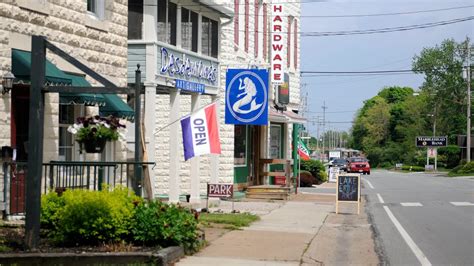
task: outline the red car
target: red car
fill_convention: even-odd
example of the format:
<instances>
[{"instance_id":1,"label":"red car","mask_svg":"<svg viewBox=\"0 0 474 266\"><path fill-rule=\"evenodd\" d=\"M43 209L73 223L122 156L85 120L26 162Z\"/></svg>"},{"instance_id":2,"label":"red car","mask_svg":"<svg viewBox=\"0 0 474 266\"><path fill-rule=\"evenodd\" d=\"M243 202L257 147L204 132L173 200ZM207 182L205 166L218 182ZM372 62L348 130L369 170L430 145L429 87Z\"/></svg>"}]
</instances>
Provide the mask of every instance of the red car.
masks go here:
<instances>
[{"instance_id":1,"label":"red car","mask_svg":"<svg viewBox=\"0 0 474 266\"><path fill-rule=\"evenodd\" d=\"M351 158L349 159L349 163L347 168L349 173L363 173L369 175L370 175L370 165L367 159L359 157L354 157L356 158Z\"/></svg>"}]
</instances>

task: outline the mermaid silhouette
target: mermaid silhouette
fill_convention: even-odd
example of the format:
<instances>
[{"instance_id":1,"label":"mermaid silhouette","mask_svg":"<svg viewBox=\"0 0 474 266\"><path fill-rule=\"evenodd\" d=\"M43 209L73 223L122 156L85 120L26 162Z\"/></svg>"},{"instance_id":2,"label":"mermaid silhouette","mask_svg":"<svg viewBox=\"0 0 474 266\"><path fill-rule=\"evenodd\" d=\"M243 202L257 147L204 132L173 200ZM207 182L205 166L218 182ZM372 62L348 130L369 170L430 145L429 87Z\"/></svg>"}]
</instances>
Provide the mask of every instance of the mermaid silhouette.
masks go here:
<instances>
[{"instance_id":1,"label":"mermaid silhouette","mask_svg":"<svg viewBox=\"0 0 474 266\"><path fill-rule=\"evenodd\" d=\"M238 94L237 97L238 98L243 95L243 97L235 102L232 107L233 111L237 113L243 114L247 114L256 110L258 110L263 103L257 104L256 99L257 90L255 85L252 80L245 76L244 81L243 80L244 85L242 85L242 80L243 79L239 78L239 91L244 90L243 92ZM247 105L250 103L250 106Z\"/></svg>"}]
</instances>

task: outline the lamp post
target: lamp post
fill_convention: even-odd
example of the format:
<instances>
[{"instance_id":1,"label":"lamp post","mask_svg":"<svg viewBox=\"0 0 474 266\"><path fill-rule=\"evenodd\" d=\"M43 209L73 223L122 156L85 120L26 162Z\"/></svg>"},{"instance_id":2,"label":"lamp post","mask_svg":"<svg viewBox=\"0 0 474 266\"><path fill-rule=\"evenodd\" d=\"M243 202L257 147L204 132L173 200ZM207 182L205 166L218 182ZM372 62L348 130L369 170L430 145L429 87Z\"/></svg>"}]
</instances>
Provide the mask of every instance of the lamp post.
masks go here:
<instances>
[{"instance_id":1,"label":"lamp post","mask_svg":"<svg viewBox=\"0 0 474 266\"><path fill-rule=\"evenodd\" d=\"M467 67L466 71L467 71L466 75L467 81L467 126L466 139L467 137L466 144L466 161L469 163L471 160L471 88L470 90L471 82L470 60L470 51L469 42L466 43L467 49Z\"/></svg>"}]
</instances>

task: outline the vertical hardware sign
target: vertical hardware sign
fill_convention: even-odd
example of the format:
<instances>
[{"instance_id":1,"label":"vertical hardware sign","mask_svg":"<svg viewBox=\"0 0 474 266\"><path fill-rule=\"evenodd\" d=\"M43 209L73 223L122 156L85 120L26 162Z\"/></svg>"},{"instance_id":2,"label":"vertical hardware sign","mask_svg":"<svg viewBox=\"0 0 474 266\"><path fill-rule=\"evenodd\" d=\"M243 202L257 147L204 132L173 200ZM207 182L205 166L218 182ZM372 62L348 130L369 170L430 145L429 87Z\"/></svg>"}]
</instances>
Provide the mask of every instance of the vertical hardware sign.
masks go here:
<instances>
[{"instance_id":1,"label":"vertical hardware sign","mask_svg":"<svg viewBox=\"0 0 474 266\"><path fill-rule=\"evenodd\" d=\"M271 42L271 81L273 85L279 85L283 84L284 80L284 72L283 65L284 67L283 58L284 49L283 32L283 17L283 4L279 3L279 4L271 4L272 17L271 30L272 35Z\"/></svg>"}]
</instances>

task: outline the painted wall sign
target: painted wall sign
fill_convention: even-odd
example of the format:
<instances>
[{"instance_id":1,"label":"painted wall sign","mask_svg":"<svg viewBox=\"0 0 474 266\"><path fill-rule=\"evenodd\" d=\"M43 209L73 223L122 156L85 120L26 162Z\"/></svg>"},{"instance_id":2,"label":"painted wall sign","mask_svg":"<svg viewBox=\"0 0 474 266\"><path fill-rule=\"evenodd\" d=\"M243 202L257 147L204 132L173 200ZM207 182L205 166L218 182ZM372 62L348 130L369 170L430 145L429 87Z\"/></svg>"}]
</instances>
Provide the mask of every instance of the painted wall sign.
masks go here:
<instances>
[{"instance_id":1,"label":"painted wall sign","mask_svg":"<svg viewBox=\"0 0 474 266\"><path fill-rule=\"evenodd\" d=\"M284 75L284 82L280 85L278 87L278 103L285 105L289 104L290 100L290 94L289 96L290 91L289 80L289 75L290 74L286 73Z\"/></svg>"},{"instance_id":2,"label":"painted wall sign","mask_svg":"<svg viewBox=\"0 0 474 266\"><path fill-rule=\"evenodd\" d=\"M268 70L248 69L229 69L226 74L225 123L228 124L241 124L264 125L268 124Z\"/></svg>"},{"instance_id":3,"label":"painted wall sign","mask_svg":"<svg viewBox=\"0 0 474 266\"><path fill-rule=\"evenodd\" d=\"M205 85L203 84L192 82L187 81L178 79L176 79L176 82L175 87L183 90L193 92L204 93L205 91Z\"/></svg>"},{"instance_id":4,"label":"painted wall sign","mask_svg":"<svg viewBox=\"0 0 474 266\"><path fill-rule=\"evenodd\" d=\"M231 198L233 197L233 184L209 184L208 183L207 188L208 197Z\"/></svg>"},{"instance_id":5,"label":"painted wall sign","mask_svg":"<svg viewBox=\"0 0 474 266\"><path fill-rule=\"evenodd\" d=\"M160 74L192 81L196 81L199 83L204 83L217 86L218 64L212 61L202 59L176 51L163 47L160 48L161 58L159 64Z\"/></svg>"},{"instance_id":6,"label":"painted wall sign","mask_svg":"<svg viewBox=\"0 0 474 266\"><path fill-rule=\"evenodd\" d=\"M271 27L272 36L271 39L271 83L274 85L281 85L284 81L284 74L285 70L284 67L285 65L283 60L284 56L285 49L285 44L283 40L284 26L283 19L286 18L283 14L283 4L279 3L280 4L272 4L271 7L272 16Z\"/></svg>"}]
</instances>

